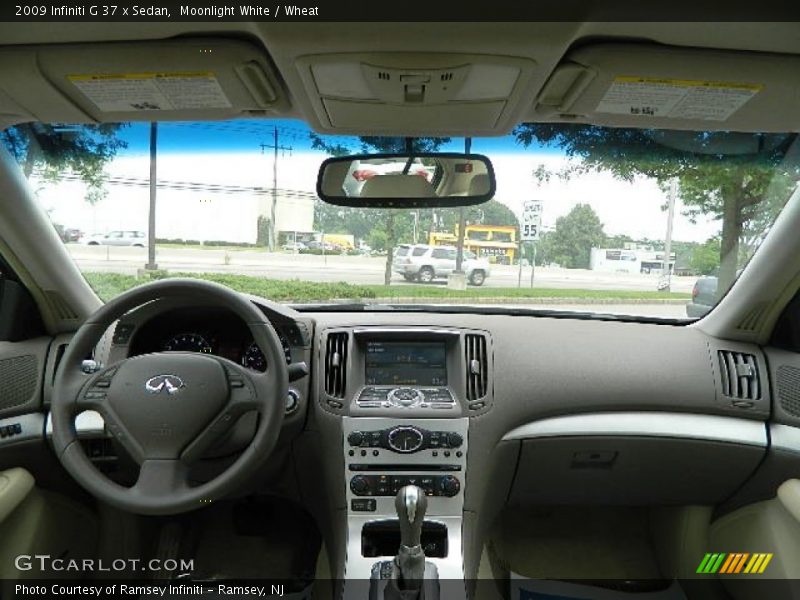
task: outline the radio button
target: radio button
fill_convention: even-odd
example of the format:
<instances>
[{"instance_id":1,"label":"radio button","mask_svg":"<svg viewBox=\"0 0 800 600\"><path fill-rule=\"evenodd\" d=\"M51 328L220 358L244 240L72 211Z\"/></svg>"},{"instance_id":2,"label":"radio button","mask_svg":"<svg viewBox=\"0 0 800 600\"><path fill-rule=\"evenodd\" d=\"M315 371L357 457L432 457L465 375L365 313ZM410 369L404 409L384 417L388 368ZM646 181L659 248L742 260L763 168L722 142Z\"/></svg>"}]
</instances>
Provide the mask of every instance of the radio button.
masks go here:
<instances>
[{"instance_id":1,"label":"radio button","mask_svg":"<svg viewBox=\"0 0 800 600\"><path fill-rule=\"evenodd\" d=\"M360 446L364 440L364 436L362 432L357 431L353 431L348 435L347 439L348 443L352 446Z\"/></svg>"},{"instance_id":2,"label":"radio button","mask_svg":"<svg viewBox=\"0 0 800 600\"><path fill-rule=\"evenodd\" d=\"M455 432L450 432L447 436L447 442L450 448L457 448L461 446L463 442L463 437L459 434Z\"/></svg>"}]
</instances>

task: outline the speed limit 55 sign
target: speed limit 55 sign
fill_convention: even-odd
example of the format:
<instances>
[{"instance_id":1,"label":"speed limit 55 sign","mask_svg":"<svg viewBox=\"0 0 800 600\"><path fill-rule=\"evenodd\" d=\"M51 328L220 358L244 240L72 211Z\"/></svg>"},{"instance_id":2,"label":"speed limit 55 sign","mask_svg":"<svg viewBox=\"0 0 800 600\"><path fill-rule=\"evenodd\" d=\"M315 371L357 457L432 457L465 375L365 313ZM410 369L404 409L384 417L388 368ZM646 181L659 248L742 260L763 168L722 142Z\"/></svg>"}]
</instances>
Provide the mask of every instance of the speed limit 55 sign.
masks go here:
<instances>
[{"instance_id":1,"label":"speed limit 55 sign","mask_svg":"<svg viewBox=\"0 0 800 600\"><path fill-rule=\"evenodd\" d=\"M530 200L524 202L521 226L521 235L520 239L523 241L536 241L540 238L542 202L538 200Z\"/></svg>"}]
</instances>

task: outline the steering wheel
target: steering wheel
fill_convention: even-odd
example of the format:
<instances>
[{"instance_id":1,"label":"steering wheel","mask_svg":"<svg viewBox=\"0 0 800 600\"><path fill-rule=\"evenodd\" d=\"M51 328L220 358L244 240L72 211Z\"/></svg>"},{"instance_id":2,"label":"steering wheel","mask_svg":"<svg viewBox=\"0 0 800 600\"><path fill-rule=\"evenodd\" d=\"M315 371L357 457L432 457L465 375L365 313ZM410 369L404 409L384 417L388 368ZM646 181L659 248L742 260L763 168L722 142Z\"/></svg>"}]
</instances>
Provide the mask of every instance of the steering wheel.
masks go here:
<instances>
[{"instance_id":1,"label":"steering wheel","mask_svg":"<svg viewBox=\"0 0 800 600\"><path fill-rule=\"evenodd\" d=\"M197 509L225 496L248 480L268 459L280 433L289 381L282 344L266 316L249 300L225 286L194 279L165 279L133 288L105 304L80 327L65 350L56 378L51 404L54 448L60 461L77 482L97 498L129 512L153 515L175 514ZM253 371L221 357L185 352L158 352L125 359L88 375L81 370L81 364L107 330L119 317L144 303L171 297L192 297L228 308L244 321L269 365L264 373ZM125 487L110 480L93 466L78 440L74 422L75 415L86 410L95 410L103 417L107 430L127 451L140 467L138 479L132 487ZM206 483L191 487L188 477L190 466L237 422L239 416L252 410L259 413L256 432L249 445L227 469Z\"/></svg>"}]
</instances>

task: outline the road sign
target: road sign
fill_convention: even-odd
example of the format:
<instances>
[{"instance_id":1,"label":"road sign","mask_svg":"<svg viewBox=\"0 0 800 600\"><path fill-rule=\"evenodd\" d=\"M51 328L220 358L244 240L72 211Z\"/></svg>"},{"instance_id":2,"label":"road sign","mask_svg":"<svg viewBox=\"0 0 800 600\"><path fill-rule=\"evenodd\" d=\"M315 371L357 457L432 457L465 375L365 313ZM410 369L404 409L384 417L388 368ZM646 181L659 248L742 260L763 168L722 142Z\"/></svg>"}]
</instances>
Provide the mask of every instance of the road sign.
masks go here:
<instances>
[{"instance_id":1,"label":"road sign","mask_svg":"<svg viewBox=\"0 0 800 600\"><path fill-rule=\"evenodd\" d=\"M524 203L521 227L521 234L520 239L523 241L537 241L540 236L541 224L542 202L537 200L531 200Z\"/></svg>"}]
</instances>

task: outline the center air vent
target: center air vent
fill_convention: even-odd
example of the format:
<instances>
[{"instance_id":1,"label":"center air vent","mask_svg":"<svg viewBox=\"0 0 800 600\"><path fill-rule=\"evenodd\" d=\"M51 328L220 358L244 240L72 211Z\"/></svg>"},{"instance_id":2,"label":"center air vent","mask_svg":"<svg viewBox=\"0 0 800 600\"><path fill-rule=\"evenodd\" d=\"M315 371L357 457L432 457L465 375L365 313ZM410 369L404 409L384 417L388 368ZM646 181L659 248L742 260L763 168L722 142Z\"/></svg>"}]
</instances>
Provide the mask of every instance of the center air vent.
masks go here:
<instances>
[{"instance_id":1,"label":"center air vent","mask_svg":"<svg viewBox=\"0 0 800 600\"><path fill-rule=\"evenodd\" d=\"M722 391L725 396L739 400L753 401L759 399L761 395L760 381L757 362L755 355L722 350L718 354L721 377Z\"/></svg>"},{"instance_id":2,"label":"center air vent","mask_svg":"<svg viewBox=\"0 0 800 600\"><path fill-rule=\"evenodd\" d=\"M466 391L467 401L472 402L478 400L486 396L488 385L488 369L487 346L485 335L475 334L467 334L464 338L465 349L466 375Z\"/></svg>"},{"instance_id":3,"label":"center air vent","mask_svg":"<svg viewBox=\"0 0 800 600\"><path fill-rule=\"evenodd\" d=\"M336 398L344 398L346 389L346 375L348 344L348 332L335 332L329 334L327 338L325 358L325 392L330 396Z\"/></svg>"}]
</instances>

